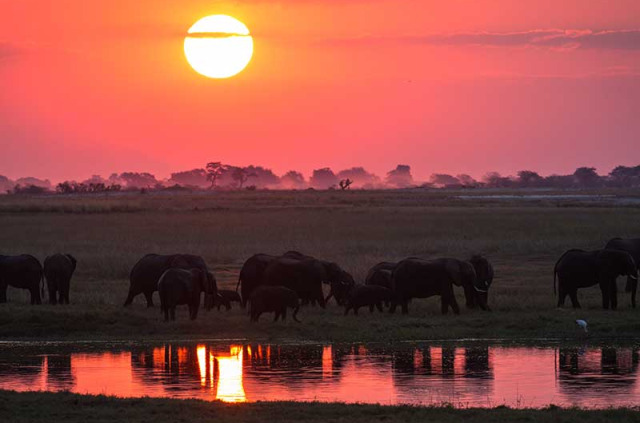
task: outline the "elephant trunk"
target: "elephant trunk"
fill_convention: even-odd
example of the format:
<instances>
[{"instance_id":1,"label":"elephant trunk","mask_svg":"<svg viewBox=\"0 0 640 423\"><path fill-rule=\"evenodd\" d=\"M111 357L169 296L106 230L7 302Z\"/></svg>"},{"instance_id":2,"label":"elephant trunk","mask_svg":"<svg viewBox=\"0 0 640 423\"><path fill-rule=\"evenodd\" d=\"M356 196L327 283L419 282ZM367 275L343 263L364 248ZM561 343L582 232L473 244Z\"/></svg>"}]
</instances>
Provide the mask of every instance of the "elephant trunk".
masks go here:
<instances>
[{"instance_id":1,"label":"elephant trunk","mask_svg":"<svg viewBox=\"0 0 640 423\"><path fill-rule=\"evenodd\" d=\"M297 317L298 311L299 313L300 305L297 305L294 310L293 313L292 318L293 316L294 321L298 322L296 323L301 323L301 322Z\"/></svg>"}]
</instances>

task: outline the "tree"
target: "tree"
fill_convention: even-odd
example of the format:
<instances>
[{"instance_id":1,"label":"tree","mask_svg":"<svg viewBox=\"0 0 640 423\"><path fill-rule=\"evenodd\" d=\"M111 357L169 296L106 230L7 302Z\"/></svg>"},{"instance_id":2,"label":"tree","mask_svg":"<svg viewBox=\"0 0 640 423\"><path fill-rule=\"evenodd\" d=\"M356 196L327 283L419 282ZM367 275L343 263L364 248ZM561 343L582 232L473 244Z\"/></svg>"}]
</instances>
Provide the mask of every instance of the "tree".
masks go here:
<instances>
[{"instance_id":1,"label":"tree","mask_svg":"<svg viewBox=\"0 0 640 423\"><path fill-rule=\"evenodd\" d=\"M367 171L362 167L354 167L347 169L343 170L337 173L336 176L339 180L343 180L347 179L351 180L353 184L357 184L358 186L370 189L375 188L380 188L382 185L382 181L378 176Z\"/></svg>"},{"instance_id":2,"label":"tree","mask_svg":"<svg viewBox=\"0 0 640 423\"><path fill-rule=\"evenodd\" d=\"M354 182L347 178L347 179L340 180L339 185L341 189L341 190L345 190L350 189L350 187L352 184Z\"/></svg>"},{"instance_id":3,"label":"tree","mask_svg":"<svg viewBox=\"0 0 640 423\"><path fill-rule=\"evenodd\" d=\"M620 187L635 187L640 186L640 166L630 167L622 166L618 166L612 170L609 175L612 185Z\"/></svg>"},{"instance_id":4,"label":"tree","mask_svg":"<svg viewBox=\"0 0 640 423\"><path fill-rule=\"evenodd\" d=\"M459 180L459 182L465 187L476 187L479 185L477 181L474 178L467 174L460 174L455 177Z\"/></svg>"},{"instance_id":5,"label":"tree","mask_svg":"<svg viewBox=\"0 0 640 423\"><path fill-rule=\"evenodd\" d=\"M602 180L598 174L596 173L596 169L592 167L581 167L576 169L574 173L574 177L579 186L586 187L596 187L602 185Z\"/></svg>"},{"instance_id":6,"label":"tree","mask_svg":"<svg viewBox=\"0 0 640 423\"><path fill-rule=\"evenodd\" d=\"M537 172L527 170L523 170L518 172L518 181L521 187L525 188L536 187L540 187L544 180Z\"/></svg>"},{"instance_id":7,"label":"tree","mask_svg":"<svg viewBox=\"0 0 640 423\"><path fill-rule=\"evenodd\" d=\"M203 169L194 169L190 170L172 173L169 182L174 184L178 184L184 186L192 186L197 187L204 188L208 186L207 172Z\"/></svg>"},{"instance_id":8,"label":"tree","mask_svg":"<svg viewBox=\"0 0 640 423\"><path fill-rule=\"evenodd\" d=\"M206 164L207 179L211 184L209 189L216 189L216 183L221 176L228 170L228 166L223 164L220 162L210 162Z\"/></svg>"},{"instance_id":9,"label":"tree","mask_svg":"<svg viewBox=\"0 0 640 423\"><path fill-rule=\"evenodd\" d=\"M432 174L430 178L430 182L434 185L439 187L443 187L455 185L461 185L459 179L451 175L447 174Z\"/></svg>"},{"instance_id":10,"label":"tree","mask_svg":"<svg viewBox=\"0 0 640 423\"><path fill-rule=\"evenodd\" d=\"M303 175L299 172L291 170L289 171L280 178L281 182L281 186L286 189L303 189L307 186Z\"/></svg>"},{"instance_id":11,"label":"tree","mask_svg":"<svg viewBox=\"0 0 640 423\"><path fill-rule=\"evenodd\" d=\"M487 187L494 188L510 188L514 186L514 180L510 177L505 177L501 176L498 172L489 172L483 177L483 181L484 181Z\"/></svg>"},{"instance_id":12,"label":"tree","mask_svg":"<svg viewBox=\"0 0 640 423\"><path fill-rule=\"evenodd\" d=\"M242 189L245 182L251 177L255 177L258 176L254 173L249 172L246 168L235 168L232 173L232 177L236 183L237 183L239 188Z\"/></svg>"},{"instance_id":13,"label":"tree","mask_svg":"<svg viewBox=\"0 0 640 423\"><path fill-rule=\"evenodd\" d=\"M145 172L124 172L119 175L119 179L125 182L127 188L147 188L154 187L158 182L153 174Z\"/></svg>"},{"instance_id":14,"label":"tree","mask_svg":"<svg viewBox=\"0 0 640 423\"><path fill-rule=\"evenodd\" d=\"M320 189L327 189L331 187L335 187L338 183L338 179L334 173L330 168L322 168L314 170L311 178L310 179L310 184L313 188Z\"/></svg>"},{"instance_id":15,"label":"tree","mask_svg":"<svg viewBox=\"0 0 640 423\"><path fill-rule=\"evenodd\" d=\"M414 184L412 175L411 174L411 170L409 165L398 165L395 169L390 171L387 173L386 182L390 186L398 188L405 188L410 186Z\"/></svg>"}]
</instances>

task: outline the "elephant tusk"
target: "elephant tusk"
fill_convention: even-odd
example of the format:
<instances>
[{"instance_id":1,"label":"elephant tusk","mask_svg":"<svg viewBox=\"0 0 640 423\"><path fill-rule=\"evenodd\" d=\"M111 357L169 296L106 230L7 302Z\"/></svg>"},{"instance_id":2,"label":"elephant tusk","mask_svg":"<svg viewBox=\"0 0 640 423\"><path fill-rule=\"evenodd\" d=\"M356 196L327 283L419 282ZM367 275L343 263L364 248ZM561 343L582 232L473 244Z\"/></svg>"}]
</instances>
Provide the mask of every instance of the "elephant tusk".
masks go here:
<instances>
[{"instance_id":1,"label":"elephant tusk","mask_svg":"<svg viewBox=\"0 0 640 423\"><path fill-rule=\"evenodd\" d=\"M479 288L474 286L474 289L478 292L483 293L487 293L488 291L488 289L484 290L483 290Z\"/></svg>"},{"instance_id":2,"label":"elephant tusk","mask_svg":"<svg viewBox=\"0 0 640 423\"><path fill-rule=\"evenodd\" d=\"M638 280L638 277L633 275L629 275L629 279L630 278L634 280Z\"/></svg>"}]
</instances>

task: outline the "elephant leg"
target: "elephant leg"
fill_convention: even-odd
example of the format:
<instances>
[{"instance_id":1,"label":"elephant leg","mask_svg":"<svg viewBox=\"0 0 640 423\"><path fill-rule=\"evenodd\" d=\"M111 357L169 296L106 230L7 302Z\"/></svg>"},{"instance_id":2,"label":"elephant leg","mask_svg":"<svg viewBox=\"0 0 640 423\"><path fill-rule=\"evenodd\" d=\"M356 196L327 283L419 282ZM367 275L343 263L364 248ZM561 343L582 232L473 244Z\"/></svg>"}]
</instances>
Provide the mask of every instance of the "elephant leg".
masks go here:
<instances>
[{"instance_id":1,"label":"elephant leg","mask_svg":"<svg viewBox=\"0 0 640 423\"><path fill-rule=\"evenodd\" d=\"M381 302L377 302L379 303L376 303L376 308L377 306L378 311L382 313L383 311L382 303Z\"/></svg>"},{"instance_id":2,"label":"elephant leg","mask_svg":"<svg viewBox=\"0 0 640 423\"><path fill-rule=\"evenodd\" d=\"M370 314L371 313L373 313L374 309L375 304L374 306L374 304L370 304L369 307Z\"/></svg>"},{"instance_id":3,"label":"elephant leg","mask_svg":"<svg viewBox=\"0 0 640 423\"><path fill-rule=\"evenodd\" d=\"M345 308L344 316L347 316L349 311L351 307L348 304Z\"/></svg>"},{"instance_id":4,"label":"elephant leg","mask_svg":"<svg viewBox=\"0 0 640 423\"><path fill-rule=\"evenodd\" d=\"M162 308L164 315L164 320L166 323L169 319L169 309L166 307L162 307Z\"/></svg>"},{"instance_id":5,"label":"elephant leg","mask_svg":"<svg viewBox=\"0 0 640 423\"><path fill-rule=\"evenodd\" d=\"M174 305L170 310L170 317L172 321L174 321L176 320L175 316L176 308Z\"/></svg>"},{"instance_id":6,"label":"elephant leg","mask_svg":"<svg viewBox=\"0 0 640 423\"><path fill-rule=\"evenodd\" d=\"M454 313L454 314L458 315L460 314L460 310L456 299L455 296L451 296L449 303Z\"/></svg>"},{"instance_id":7,"label":"elephant leg","mask_svg":"<svg viewBox=\"0 0 640 423\"><path fill-rule=\"evenodd\" d=\"M4 285L0 286L0 303L6 303L7 301L7 286L6 284L2 284Z\"/></svg>"},{"instance_id":8,"label":"elephant leg","mask_svg":"<svg viewBox=\"0 0 640 423\"><path fill-rule=\"evenodd\" d=\"M280 311L275 311L274 320L272 321L277 322L280 315Z\"/></svg>"},{"instance_id":9,"label":"elephant leg","mask_svg":"<svg viewBox=\"0 0 640 423\"><path fill-rule=\"evenodd\" d=\"M574 289L569 295L572 303L572 307L575 308L581 308L581 306L578 300L577 293L577 289Z\"/></svg>"},{"instance_id":10,"label":"elephant leg","mask_svg":"<svg viewBox=\"0 0 640 423\"><path fill-rule=\"evenodd\" d=\"M403 300L401 305L402 309L402 314L406 314L405 315L409 313L408 306L408 300Z\"/></svg>"},{"instance_id":11,"label":"elephant leg","mask_svg":"<svg viewBox=\"0 0 640 423\"><path fill-rule=\"evenodd\" d=\"M144 293L147 303L147 307L149 308L154 307L153 300L153 291L146 291Z\"/></svg>"},{"instance_id":12,"label":"elephant leg","mask_svg":"<svg viewBox=\"0 0 640 423\"><path fill-rule=\"evenodd\" d=\"M283 322L284 321L286 320L287 311L286 307L282 310L281 314Z\"/></svg>"},{"instance_id":13,"label":"elephant leg","mask_svg":"<svg viewBox=\"0 0 640 423\"><path fill-rule=\"evenodd\" d=\"M396 308L397 306L397 302L395 301L393 301L390 306L389 309L389 313L395 313Z\"/></svg>"},{"instance_id":14,"label":"elephant leg","mask_svg":"<svg viewBox=\"0 0 640 423\"><path fill-rule=\"evenodd\" d=\"M560 308L564 306L565 300L566 295L567 297L567 293L564 287L562 281L560 281L558 289L558 298L557 307Z\"/></svg>"},{"instance_id":15,"label":"elephant leg","mask_svg":"<svg viewBox=\"0 0 640 423\"><path fill-rule=\"evenodd\" d=\"M353 308L354 312L354 315L358 316L356 315L358 315L358 311L359 307L355 307Z\"/></svg>"},{"instance_id":16,"label":"elephant leg","mask_svg":"<svg viewBox=\"0 0 640 423\"><path fill-rule=\"evenodd\" d=\"M610 299L610 295L609 288L603 284L601 284L602 302L603 309L609 309Z\"/></svg>"},{"instance_id":17,"label":"elephant leg","mask_svg":"<svg viewBox=\"0 0 640 423\"><path fill-rule=\"evenodd\" d=\"M610 289L610 297L611 309L616 311L617 307L617 285L615 279L611 282Z\"/></svg>"},{"instance_id":18,"label":"elephant leg","mask_svg":"<svg viewBox=\"0 0 640 423\"><path fill-rule=\"evenodd\" d=\"M324 303L328 303L330 299L334 296L333 291L332 289L327 296L324 301L326 302Z\"/></svg>"}]
</instances>

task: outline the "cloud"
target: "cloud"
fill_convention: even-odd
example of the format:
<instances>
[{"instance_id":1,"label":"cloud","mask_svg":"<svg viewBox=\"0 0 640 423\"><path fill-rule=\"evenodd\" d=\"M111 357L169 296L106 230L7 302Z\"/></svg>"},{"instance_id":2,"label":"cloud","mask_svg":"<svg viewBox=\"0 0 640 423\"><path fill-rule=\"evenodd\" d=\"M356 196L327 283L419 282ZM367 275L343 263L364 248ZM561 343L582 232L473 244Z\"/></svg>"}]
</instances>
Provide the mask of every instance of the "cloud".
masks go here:
<instances>
[{"instance_id":1,"label":"cloud","mask_svg":"<svg viewBox=\"0 0 640 423\"><path fill-rule=\"evenodd\" d=\"M558 49L607 49L640 50L640 30L607 30L603 31L581 30L544 30L538 29L521 32L507 32L503 33L491 32L484 32L418 35L414 36L382 37L368 36L328 40L330 44L363 43L405 43L444 46L475 46L498 47L532 47Z\"/></svg>"}]
</instances>

